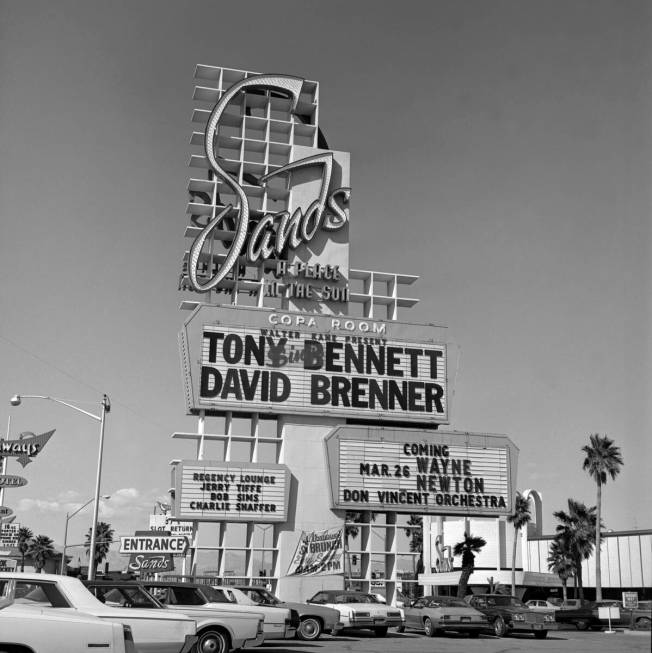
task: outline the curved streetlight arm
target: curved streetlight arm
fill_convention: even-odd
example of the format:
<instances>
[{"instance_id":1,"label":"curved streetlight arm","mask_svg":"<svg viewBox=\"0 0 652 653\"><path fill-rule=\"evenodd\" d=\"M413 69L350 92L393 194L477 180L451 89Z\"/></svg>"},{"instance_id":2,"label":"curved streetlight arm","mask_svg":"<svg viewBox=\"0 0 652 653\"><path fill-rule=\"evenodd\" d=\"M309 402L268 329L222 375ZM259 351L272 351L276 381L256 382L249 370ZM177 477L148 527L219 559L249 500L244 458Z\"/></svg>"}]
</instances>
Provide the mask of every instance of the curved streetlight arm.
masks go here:
<instances>
[{"instance_id":1,"label":"curved streetlight arm","mask_svg":"<svg viewBox=\"0 0 652 653\"><path fill-rule=\"evenodd\" d=\"M94 414L79 407L66 401L51 396L33 395L16 395L17 406L24 397L30 399L32 398L49 400L66 406L70 408L86 415L97 421L101 421L102 417ZM104 405L104 399L103 402Z\"/></svg>"},{"instance_id":2,"label":"curved streetlight arm","mask_svg":"<svg viewBox=\"0 0 652 653\"><path fill-rule=\"evenodd\" d=\"M102 409L100 417L66 401L49 396L39 395L14 395L10 400L11 405L16 406L20 405L23 398L46 399L70 408L100 422L100 429L98 457L93 510L92 526L90 542L90 554L88 580L95 580L95 574L94 557L96 545L101 477L106 414L110 412L111 404L108 396L104 393L101 403Z\"/></svg>"}]
</instances>

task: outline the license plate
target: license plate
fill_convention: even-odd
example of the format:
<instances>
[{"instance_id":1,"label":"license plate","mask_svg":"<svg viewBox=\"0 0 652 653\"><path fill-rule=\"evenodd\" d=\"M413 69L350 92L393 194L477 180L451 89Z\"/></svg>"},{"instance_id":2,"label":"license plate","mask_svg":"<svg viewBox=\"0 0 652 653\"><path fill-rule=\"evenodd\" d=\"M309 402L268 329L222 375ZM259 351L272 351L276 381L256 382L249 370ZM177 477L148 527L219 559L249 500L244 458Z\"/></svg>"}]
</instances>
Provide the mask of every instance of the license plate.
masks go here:
<instances>
[{"instance_id":1,"label":"license plate","mask_svg":"<svg viewBox=\"0 0 652 653\"><path fill-rule=\"evenodd\" d=\"M534 629L541 629L543 628L543 624L542 624L537 623L533 624Z\"/></svg>"},{"instance_id":2,"label":"license plate","mask_svg":"<svg viewBox=\"0 0 652 653\"><path fill-rule=\"evenodd\" d=\"M471 618L469 617L461 617L461 622L470 622L471 620Z\"/></svg>"}]
</instances>

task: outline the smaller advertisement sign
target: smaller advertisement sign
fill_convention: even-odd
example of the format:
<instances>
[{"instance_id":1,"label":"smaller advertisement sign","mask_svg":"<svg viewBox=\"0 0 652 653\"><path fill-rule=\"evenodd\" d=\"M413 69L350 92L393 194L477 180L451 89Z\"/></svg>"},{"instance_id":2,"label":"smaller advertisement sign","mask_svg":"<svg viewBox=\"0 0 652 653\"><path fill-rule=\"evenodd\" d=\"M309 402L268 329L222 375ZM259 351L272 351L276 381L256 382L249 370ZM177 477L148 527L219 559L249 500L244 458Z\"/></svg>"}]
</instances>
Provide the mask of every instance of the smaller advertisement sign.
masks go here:
<instances>
[{"instance_id":1,"label":"smaller advertisement sign","mask_svg":"<svg viewBox=\"0 0 652 653\"><path fill-rule=\"evenodd\" d=\"M10 508L5 506L0 506L0 518L2 517L6 517L12 514L14 510Z\"/></svg>"},{"instance_id":2,"label":"smaller advertisement sign","mask_svg":"<svg viewBox=\"0 0 652 653\"><path fill-rule=\"evenodd\" d=\"M622 594L622 600L623 608L628 609L637 609L639 603L638 596L638 592L628 592L624 591Z\"/></svg>"},{"instance_id":3,"label":"smaller advertisement sign","mask_svg":"<svg viewBox=\"0 0 652 653\"><path fill-rule=\"evenodd\" d=\"M337 528L320 531L302 531L296 550L287 572L287 576L302 576L331 575L343 573L343 528Z\"/></svg>"},{"instance_id":4,"label":"smaller advertisement sign","mask_svg":"<svg viewBox=\"0 0 652 653\"><path fill-rule=\"evenodd\" d=\"M50 431L39 435L38 436L31 432L25 432L21 433L18 440L10 440L0 439L0 456L5 457L16 457L17 461L24 467L32 461L43 449L55 431L54 429Z\"/></svg>"},{"instance_id":5,"label":"smaller advertisement sign","mask_svg":"<svg viewBox=\"0 0 652 653\"><path fill-rule=\"evenodd\" d=\"M4 489L14 487L20 487L24 486L29 482L24 477L13 475L0 475L0 489Z\"/></svg>"},{"instance_id":6,"label":"smaller advertisement sign","mask_svg":"<svg viewBox=\"0 0 652 653\"><path fill-rule=\"evenodd\" d=\"M121 536L120 541L120 554L132 554L128 567L131 572L138 572L155 573L174 570L173 555L184 555L188 549L189 541L185 536L173 536L168 533L158 533L154 534L150 531L138 531L132 536Z\"/></svg>"},{"instance_id":7,"label":"smaller advertisement sign","mask_svg":"<svg viewBox=\"0 0 652 653\"><path fill-rule=\"evenodd\" d=\"M286 521L289 492L289 470L285 465L257 463L185 460L173 465L173 481L175 489L174 510L173 517L178 520L201 521L235 521L267 523Z\"/></svg>"},{"instance_id":8,"label":"smaller advertisement sign","mask_svg":"<svg viewBox=\"0 0 652 653\"><path fill-rule=\"evenodd\" d=\"M18 547L18 534L21 524L15 523L8 524L4 523L0 528L0 547L4 548L11 547Z\"/></svg>"},{"instance_id":9,"label":"smaller advertisement sign","mask_svg":"<svg viewBox=\"0 0 652 653\"><path fill-rule=\"evenodd\" d=\"M17 566L17 560L8 558L0 558L0 572L11 572L16 570Z\"/></svg>"}]
</instances>

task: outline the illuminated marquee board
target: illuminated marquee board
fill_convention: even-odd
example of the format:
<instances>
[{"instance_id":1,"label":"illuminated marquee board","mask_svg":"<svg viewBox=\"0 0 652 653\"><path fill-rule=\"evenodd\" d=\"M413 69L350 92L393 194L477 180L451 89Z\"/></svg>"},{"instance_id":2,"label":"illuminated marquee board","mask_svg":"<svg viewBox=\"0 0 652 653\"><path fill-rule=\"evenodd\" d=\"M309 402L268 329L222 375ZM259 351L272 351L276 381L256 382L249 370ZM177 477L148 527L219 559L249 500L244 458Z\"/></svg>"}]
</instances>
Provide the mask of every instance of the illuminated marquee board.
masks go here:
<instances>
[{"instance_id":1,"label":"illuminated marquee board","mask_svg":"<svg viewBox=\"0 0 652 653\"><path fill-rule=\"evenodd\" d=\"M282 522L286 520L289 491L289 471L286 465L254 463L237 463L213 461L196 461L186 460L173 466L173 481L175 489L173 512L175 519L193 521L231 521Z\"/></svg>"},{"instance_id":2,"label":"illuminated marquee board","mask_svg":"<svg viewBox=\"0 0 652 653\"><path fill-rule=\"evenodd\" d=\"M507 515L512 513L513 481L516 477L517 448L507 437L471 433L347 426L335 429L326 439L333 508L347 510L369 510L487 516Z\"/></svg>"},{"instance_id":3,"label":"illuminated marquee board","mask_svg":"<svg viewBox=\"0 0 652 653\"><path fill-rule=\"evenodd\" d=\"M204 410L228 410L276 413L320 414L332 416L448 423L447 350L443 342L444 330L439 327L294 313L280 313L269 309L200 306L186 322L180 338L188 413Z\"/></svg>"}]
</instances>

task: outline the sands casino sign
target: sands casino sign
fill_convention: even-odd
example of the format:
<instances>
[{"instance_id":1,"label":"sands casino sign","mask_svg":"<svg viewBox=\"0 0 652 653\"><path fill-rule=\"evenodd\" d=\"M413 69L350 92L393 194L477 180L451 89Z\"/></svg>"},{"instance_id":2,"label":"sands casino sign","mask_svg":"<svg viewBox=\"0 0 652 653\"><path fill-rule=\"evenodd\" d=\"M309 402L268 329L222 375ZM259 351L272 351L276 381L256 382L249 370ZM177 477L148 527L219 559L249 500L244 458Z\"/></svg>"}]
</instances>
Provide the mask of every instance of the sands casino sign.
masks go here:
<instances>
[{"instance_id":1,"label":"sands casino sign","mask_svg":"<svg viewBox=\"0 0 652 653\"><path fill-rule=\"evenodd\" d=\"M259 75L199 66L198 77L212 80L211 87L196 87L195 99L211 103L211 108L196 111L195 121L205 123L204 131L193 134L192 144L203 147L202 154L191 157L191 163L208 170L207 179L189 181L191 222L185 236L192 239L185 256L179 288L202 295L179 335L187 413L228 411L349 417L444 424L449 423L448 360L445 328L349 316L350 301L365 302L349 288L352 281L364 278L349 268L349 153L330 150L317 123L318 84L296 77L272 74Z\"/></svg>"},{"instance_id":2,"label":"sands casino sign","mask_svg":"<svg viewBox=\"0 0 652 653\"><path fill-rule=\"evenodd\" d=\"M222 92L208 117L203 138L205 164L209 167L210 191L193 191L195 197L204 198L205 202L199 209L207 218L196 235L185 258L180 289L203 293L210 291L223 292L239 280L246 279L248 265L274 273L264 290L266 296L344 302L349 298L345 276L347 264L307 264L306 254L332 233L343 232L342 240L346 240L350 187L338 183L348 179L348 155L299 145L279 142L288 139L270 131L270 122L277 126L285 123L269 118L264 133L251 135L251 123L259 127L247 107L241 123L234 127L233 110L249 98L269 97L270 110L281 111L278 102L287 110L292 135L294 122L306 119L304 79L284 75L253 75L241 80ZM313 279L330 280L332 283L312 283Z\"/></svg>"}]
</instances>

